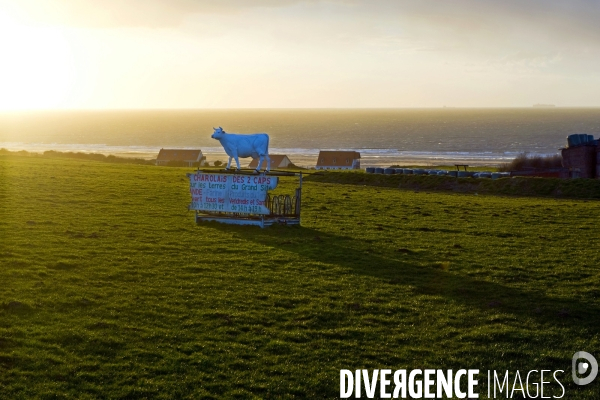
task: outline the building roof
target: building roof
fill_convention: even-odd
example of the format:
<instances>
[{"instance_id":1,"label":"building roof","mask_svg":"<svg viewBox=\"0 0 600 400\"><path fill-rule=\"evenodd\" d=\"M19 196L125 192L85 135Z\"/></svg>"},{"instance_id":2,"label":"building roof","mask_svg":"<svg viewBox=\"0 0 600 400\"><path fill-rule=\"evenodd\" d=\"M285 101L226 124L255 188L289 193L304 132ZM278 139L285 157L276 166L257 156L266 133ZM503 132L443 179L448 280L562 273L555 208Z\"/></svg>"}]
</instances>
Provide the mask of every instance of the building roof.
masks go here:
<instances>
[{"instance_id":1,"label":"building roof","mask_svg":"<svg viewBox=\"0 0 600 400\"><path fill-rule=\"evenodd\" d=\"M287 157L290 164L291 162L287 156L288 155L273 154L269 154L269 158L271 159L271 167L275 166L279 166ZM250 163L248 167L249 168L256 168L258 165L259 158L254 158ZM264 160L263 163L262 168L266 168L266 160Z\"/></svg>"},{"instance_id":2,"label":"building roof","mask_svg":"<svg viewBox=\"0 0 600 400\"><path fill-rule=\"evenodd\" d=\"M157 161L199 161L202 155L202 150L172 149L161 149L157 157Z\"/></svg>"},{"instance_id":3,"label":"building roof","mask_svg":"<svg viewBox=\"0 0 600 400\"><path fill-rule=\"evenodd\" d=\"M354 159L360 159L360 152L354 151L320 151L317 162L316 166L335 166L339 167L348 166L352 166Z\"/></svg>"}]
</instances>

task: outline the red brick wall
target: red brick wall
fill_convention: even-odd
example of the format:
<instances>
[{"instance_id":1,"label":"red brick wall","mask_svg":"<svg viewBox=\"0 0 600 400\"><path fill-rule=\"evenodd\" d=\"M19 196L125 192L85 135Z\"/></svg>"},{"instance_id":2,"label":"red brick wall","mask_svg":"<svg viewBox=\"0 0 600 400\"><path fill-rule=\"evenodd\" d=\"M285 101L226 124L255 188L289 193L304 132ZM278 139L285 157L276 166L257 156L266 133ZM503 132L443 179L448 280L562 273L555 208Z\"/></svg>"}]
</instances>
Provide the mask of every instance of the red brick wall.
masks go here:
<instances>
[{"instance_id":1,"label":"red brick wall","mask_svg":"<svg viewBox=\"0 0 600 400\"><path fill-rule=\"evenodd\" d=\"M600 179L600 146L597 146L597 150L596 165L596 178L599 179Z\"/></svg>"},{"instance_id":2,"label":"red brick wall","mask_svg":"<svg viewBox=\"0 0 600 400\"><path fill-rule=\"evenodd\" d=\"M597 153L598 147L591 145L584 145L580 146L572 147L562 149L562 163L565 168L574 169L579 169L579 177L584 178L592 178L596 177L597 157L598 157Z\"/></svg>"}]
</instances>

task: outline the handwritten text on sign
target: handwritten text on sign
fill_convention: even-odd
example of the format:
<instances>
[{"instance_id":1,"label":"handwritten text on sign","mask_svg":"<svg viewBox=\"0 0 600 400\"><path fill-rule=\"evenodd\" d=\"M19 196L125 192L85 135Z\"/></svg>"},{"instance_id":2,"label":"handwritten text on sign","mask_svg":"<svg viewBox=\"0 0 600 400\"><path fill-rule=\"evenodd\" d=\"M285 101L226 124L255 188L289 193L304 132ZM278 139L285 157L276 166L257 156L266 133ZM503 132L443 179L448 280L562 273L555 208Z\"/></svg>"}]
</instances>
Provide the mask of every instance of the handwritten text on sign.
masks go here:
<instances>
[{"instance_id":1,"label":"handwritten text on sign","mask_svg":"<svg viewBox=\"0 0 600 400\"><path fill-rule=\"evenodd\" d=\"M189 209L193 210L261 214L269 214L270 212L266 205L267 192L276 188L278 183L278 178L269 176L257 176L222 174L196 172L195 174L188 174L192 199Z\"/></svg>"}]
</instances>

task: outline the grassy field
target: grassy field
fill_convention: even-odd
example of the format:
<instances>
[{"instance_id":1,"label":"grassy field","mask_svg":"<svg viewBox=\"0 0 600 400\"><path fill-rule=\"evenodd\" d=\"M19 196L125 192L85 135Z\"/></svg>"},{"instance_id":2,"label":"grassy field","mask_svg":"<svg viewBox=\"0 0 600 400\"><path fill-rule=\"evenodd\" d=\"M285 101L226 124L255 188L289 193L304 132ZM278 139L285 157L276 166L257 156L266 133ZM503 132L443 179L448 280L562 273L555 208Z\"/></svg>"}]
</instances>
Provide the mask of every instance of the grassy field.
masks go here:
<instances>
[{"instance_id":1,"label":"grassy field","mask_svg":"<svg viewBox=\"0 0 600 400\"><path fill-rule=\"evenodd\" d=\"M503 370L561 369L568 399L598 399L600 382L578 388L569 377L572 353L583 349L600 357L600 304L599 201L528 197L505 197L468 193L437 193L382 187L309 181L304 186L303 227L254 228L213 224L197 225L187 207L190 199L185 169L0 155L0 398L336 398L339 394L339 370L367 368L471 368ZM283 182L279 191L292 193L293 182Z\"/></svg>"}]
</instances>

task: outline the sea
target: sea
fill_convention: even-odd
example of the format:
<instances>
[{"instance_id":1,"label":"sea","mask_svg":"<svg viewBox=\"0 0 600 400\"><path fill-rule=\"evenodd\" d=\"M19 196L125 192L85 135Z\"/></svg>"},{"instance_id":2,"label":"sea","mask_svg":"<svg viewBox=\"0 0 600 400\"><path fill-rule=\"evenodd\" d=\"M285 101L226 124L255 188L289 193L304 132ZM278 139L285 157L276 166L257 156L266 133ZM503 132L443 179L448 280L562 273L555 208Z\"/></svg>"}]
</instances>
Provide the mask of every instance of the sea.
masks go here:
<instances>
[{"instance_id":1,"label":"sea","mask_svg":"<svg viewBox=\"0 0 600 400\"><path fill-rule=\"evenodd\" d=\"M38 152L49 150L111 154L123 157L155 158L161 148L201 149L209 162L228 159L219 143L210 137L214 127L220 126L228 133L268 133L270 137L270 154L286 154L297 166L314 167L319 150L355 150L361 152L361 166L416 165L497 165L508 162L523 152L532 155L553 155L566 145L566 137L573 133L587 133L600 137L600 108L474 108L449 108L430 109L221 109L44 111L0 112L0 148ZM251 162L247 158L241 165Z\"/></svg>"}]
</instances>

